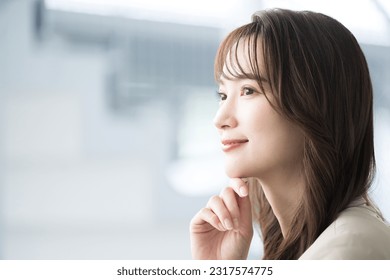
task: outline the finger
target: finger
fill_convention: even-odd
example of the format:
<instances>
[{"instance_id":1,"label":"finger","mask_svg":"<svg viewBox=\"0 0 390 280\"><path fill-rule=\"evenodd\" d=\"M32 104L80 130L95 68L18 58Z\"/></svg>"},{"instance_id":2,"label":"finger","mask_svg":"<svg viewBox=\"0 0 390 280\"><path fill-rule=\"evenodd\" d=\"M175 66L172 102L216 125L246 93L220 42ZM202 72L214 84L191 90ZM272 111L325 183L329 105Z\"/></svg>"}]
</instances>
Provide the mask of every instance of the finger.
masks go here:
<instances>
[{"instance_id":1,"label":"finger","mask_svg":"<svg viewBox=\"0 0 390 280\"><path fill-rule=\"evenodd\" d=\"M203 227L206 222L207 223L211 226L221 231L226 231L217 215L209 208L202 208L194 217L191 221L191 232L197 232L202 231L204 231L199 229Z\"/></svg>"},{"instance_id":2,"label":"finger","mask_svg":"<svg viewBox=\"0 0 390 280\"><path fill-rule=\"evenodd\" d=\"M248 196L249 192L249 191L246 180L245 178L233 178L230 180L230 184L233 189L240 197L244 197Z\"/></svg>"},{"instance_id":3,"label":"finger","mask_svg":"<svg viewBox=\"0 0 390 280\"><path fill-rule=\"evenodd\" d=\"M232 230L233 228L233 222L230 214L228 209L220 196L214 196L212 197L211 197L207 205L217 216L221 222L224 228L228 230Z\"/></svg>"},{"instance_id":4,"label":"finger","mask_svg":"<svg viewBox=\"0 0 390 280\"><path fill-rule=\"evenodd\" d=\"M250 198L249 196L244 196L246 197L238 197L237 199L237 203L240 210L240 216L239 221L240 219L240 224L251 225L252 223L252 208Z\"/></svg>"},{"instance_id":5,"label":"finger","mask_svg":"<svg viewBox=\"0 0 390 280\"><path fill-rule=\"evenodd\" d=\"M235 192L231 187L228 187L223 190L220 196L222 199L226 207L230 214L233 224L233 228L237 230L239 226L240 212L239 206L237 200L238 196Z\"/></svg>"}]
</instances>

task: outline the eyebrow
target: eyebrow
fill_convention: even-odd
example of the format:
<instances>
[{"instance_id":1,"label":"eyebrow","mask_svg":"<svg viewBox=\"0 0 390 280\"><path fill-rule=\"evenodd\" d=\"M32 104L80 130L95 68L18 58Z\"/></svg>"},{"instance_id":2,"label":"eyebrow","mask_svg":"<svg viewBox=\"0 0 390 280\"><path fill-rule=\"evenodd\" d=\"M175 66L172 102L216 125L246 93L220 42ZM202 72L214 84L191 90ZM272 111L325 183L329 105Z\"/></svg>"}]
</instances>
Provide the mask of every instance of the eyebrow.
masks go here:
<instances>
[{"instance_id":1,"label":"eyebrow","mask_svg":"<svg viewBox=\"0 0 390 280\"><path fill-rule=\"evenodd\" d=\"M224 85L224 81L222 80L228 80L233 81L241 79L247 79L257 81L257 77L255 75L251 74L245 74L239 75L236 77L229 77L223 73L222 74L218 82L223 85ZM262 76L260 76L260 81L263 83L269 83L269 81L267 79Z\"/></svg>"}]
</instances>

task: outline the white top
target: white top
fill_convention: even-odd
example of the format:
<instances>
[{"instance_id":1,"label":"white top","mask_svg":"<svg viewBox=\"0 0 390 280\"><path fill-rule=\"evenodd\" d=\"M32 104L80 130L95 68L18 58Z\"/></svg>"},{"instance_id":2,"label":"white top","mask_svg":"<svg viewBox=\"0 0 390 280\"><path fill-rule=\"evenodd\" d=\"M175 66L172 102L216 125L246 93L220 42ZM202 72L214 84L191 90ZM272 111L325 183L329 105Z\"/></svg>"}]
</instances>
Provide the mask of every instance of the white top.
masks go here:
<instances>
[{"instance_id":1,"label":"white top","mask_svg":"<svg viewBox=\"0 0 390 280\"><path fill-rule=\"evenodd\" d=\"M367 260L372 259L390 260L390 226L383 221L373 207L367 205L360 200L356 202L342 212L336 220L327 228L323 232L315 241L304 253L299 259L302 260L317 259L340 260L344 259L355 260Z\"/></svg>"}]
</instances>

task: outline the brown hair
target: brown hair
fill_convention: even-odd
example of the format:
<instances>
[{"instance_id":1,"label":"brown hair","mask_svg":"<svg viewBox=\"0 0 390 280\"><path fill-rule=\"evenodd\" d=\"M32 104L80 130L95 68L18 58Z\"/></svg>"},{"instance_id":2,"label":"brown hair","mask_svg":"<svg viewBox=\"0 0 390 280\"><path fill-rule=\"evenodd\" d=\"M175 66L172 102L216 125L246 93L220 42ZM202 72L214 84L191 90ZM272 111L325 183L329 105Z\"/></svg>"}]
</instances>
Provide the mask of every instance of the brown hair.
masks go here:
<instances>
[{"instance_id":1,"label":"brown hair","mask_svg":"<svg viewBox=\"0 0 390 280\"><path fill-rule=\"evenodd\" d=\"M260 226L264 247L263 259L297 259L353 200L363 196L368 201L368 191L375 172L375 163L373 137L373 105L372 86L366 60L355 38L347 28L337 21L323 14L306 11L298 12L280 9L273 9L258 12L252 16L252 22L233 31L222 42L216 56L215 67L215 77L217 82L223 74L224 64L230 76L256 79L262 89L262 78L267 77L275 101L274 108L301 129L305 139L302 163L305 182L305 189L302 200L294 215L292 226L284 238L277 220L259 184L254 179L250 180L259 187L250 187L254 214ZM236 50L239 42L245 44L245 49L250 65L250 73L245 73L238 60ZM264 64L263 71L259 65L262 61Z\"/></svg>"}]
</instances>

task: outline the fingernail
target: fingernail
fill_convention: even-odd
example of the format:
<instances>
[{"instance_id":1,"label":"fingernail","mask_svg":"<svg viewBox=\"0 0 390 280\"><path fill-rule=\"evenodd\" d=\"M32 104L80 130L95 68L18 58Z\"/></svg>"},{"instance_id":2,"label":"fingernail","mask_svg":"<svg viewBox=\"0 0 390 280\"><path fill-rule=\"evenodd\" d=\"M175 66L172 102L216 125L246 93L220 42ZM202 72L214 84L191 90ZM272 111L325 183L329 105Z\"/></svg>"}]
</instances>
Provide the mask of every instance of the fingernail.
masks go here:
<instances>
[{"instance_id":1,"label":"fingernail","mask_svg":"<svg viewBox=\"0 0 390 280\"><path fill-rule=\"evenodd\" d=\"M240 190L240 195L243 196L243 197L248 195L248 192L246 187L242 186L241 188L240 186L239 192Z\"/></svg>"},{"instance_id":2,"label":"fingernail","mask_svg":"<svg viewBox=\"0 0 390 280\"><path fill-rule=\"evenodd\" d=\"M220 230L222 231L226 231L225 227L221 224L223 223L219 223L218 225Z\"/></svg>"},{"instance_id":3,"label":"fingernail","mask_svg":"<svg viewBox=\"0 0 390 280\"><path fill-rule=\"evenodd\" d=\"M224 222L226 229L231 230L233 229L233 225L231 221L229 220L231 219L225 219Z\"/></svg>"},{"instance_id":4,"label":"fingernail","mask_svg":"<svg viewBox=\"0 0 390 280\"><path fill-rule=\"evenodd\" d=\"M236 218L234 219L233 220L234 228L237 229L239 228L239 222L237 218Z\"/></svg>"}]
</instances>

